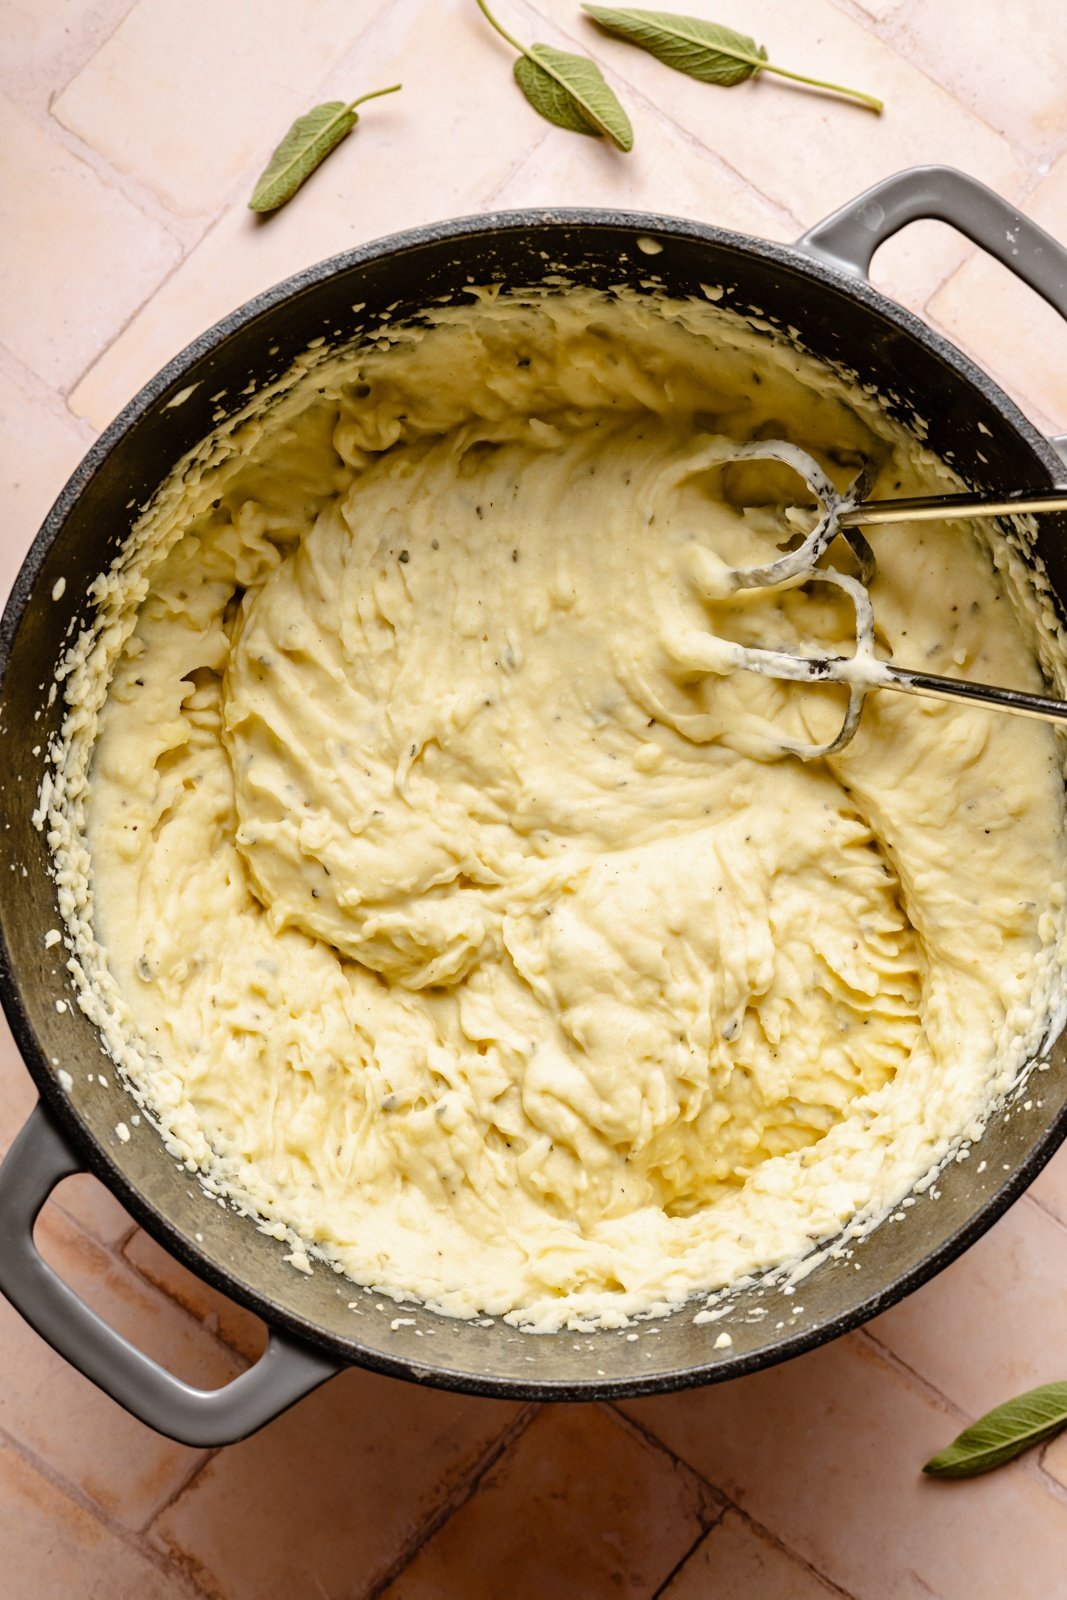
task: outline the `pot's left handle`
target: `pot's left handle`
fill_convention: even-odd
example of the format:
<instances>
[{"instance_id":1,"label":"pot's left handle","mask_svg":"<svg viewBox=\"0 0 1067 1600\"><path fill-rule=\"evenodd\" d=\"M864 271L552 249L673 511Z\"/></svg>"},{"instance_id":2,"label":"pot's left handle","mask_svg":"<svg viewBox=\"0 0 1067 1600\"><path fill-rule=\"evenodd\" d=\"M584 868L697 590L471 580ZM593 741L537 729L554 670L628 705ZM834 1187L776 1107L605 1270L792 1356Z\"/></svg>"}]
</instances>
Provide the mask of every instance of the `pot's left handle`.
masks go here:
<instances>
[{"instance_id":1,"label":"pot's left handle","mask_svg":"<svg viewBox=\"0 0 1067 1600\"><path fill-rule=\"evenodd\" d=\"M83 1164L41 1102L25 1124L0 1167L0 1290L57 1352L128 1411L159 1432L188 1445L204 1448L229 1444L253 1432L337 1372L341 1364L272 1329L266 1351L255 1365L219 1390L205 1390L185 1383L140 1351L83 1302L41 1257L33 1240L33 1224L50 1193L61 1179L83 1169Z\"/></svg>"},{"instance_id":2,"label":"pot's left handle","mask_svg":"<svg viewBox=\"0 0 1067 1600\"><path fill-rule=\"evenodd\" d=\"M946 166L923 166L903 171L881 181L809 230L796 243L803 252L853 276L867 278L874 253L890 237L913 221L932 218L949 224L997 260L1067 318L1067 249L1008 201L968 174ZM1067 434L1049 440L1067 461Z\"/></svg>"}]
</instances>

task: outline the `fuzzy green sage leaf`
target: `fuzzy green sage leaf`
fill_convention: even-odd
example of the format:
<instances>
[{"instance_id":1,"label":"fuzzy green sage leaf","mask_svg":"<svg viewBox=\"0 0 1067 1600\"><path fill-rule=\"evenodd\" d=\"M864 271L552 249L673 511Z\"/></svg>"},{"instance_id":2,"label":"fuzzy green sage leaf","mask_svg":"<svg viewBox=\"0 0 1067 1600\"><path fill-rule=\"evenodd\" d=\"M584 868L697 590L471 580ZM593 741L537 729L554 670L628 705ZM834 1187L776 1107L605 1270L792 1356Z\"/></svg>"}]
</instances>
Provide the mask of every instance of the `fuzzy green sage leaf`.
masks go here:
<instances>
[{"instance_id":1,"label":"fuzzy green sage leaf","mask_svg":"<svg viewBox=\"0 0 1067 1600\"><path fill-rule=\"evenodd\" d=\"M266 168L258 180L248 207L256 212L273 212L288 202L306 180L354 128L359 119L355 108L366 101L398 91L402 86L398 84L359 97L350 103L330 102L321 104L296 119L274 152Z\"/></svg>"},{"instance_id":2,"label":"fuzzy green sage leaf","mask_svg":"<svg viewBox=\"0 0 1067 1600\"><path fill-rule=\"evenodd\" d=\"M553 124L578 133L607 138L625 152L633 148L633 132L628 116L593 60L543 44L523 45L502 27L489 10L485 0L476 1L490 25L519 53L513 69L516 81L529 103L540 115Z\"/></svg>"},{"instance_id":3,"label":"fuzzy green sage leaf","mask_svg":"<svg viewBox=\"0 0 1067 1600\"><path fill-rule=\"evenodd\" d=\"M768 61L766 50L753 39L724 26L695 17L655 11L610 8L587 3L582 8L603 30L642 48L667 65L702 82L729 87L767 71L813 87L849 97L880 113L884 107L880 100L847 87L780 68Z\"/></svg>"},{"instance_id":4,"label":"fuzzy green sage leaf","mask_svg":"<svg viewBox=\"0 0 1067 1600\"><path fill-rule=\"evenodd\" d=\"M928 1461L922 1470L929 1475L960 1478L975 1476L1005 1464L1027 1449L1048 1439L1067 1427L1067 1382L1053 1382L1026 1392L992 1410L962 1432L951 1444Z\"/></svg>"}]
</instances>

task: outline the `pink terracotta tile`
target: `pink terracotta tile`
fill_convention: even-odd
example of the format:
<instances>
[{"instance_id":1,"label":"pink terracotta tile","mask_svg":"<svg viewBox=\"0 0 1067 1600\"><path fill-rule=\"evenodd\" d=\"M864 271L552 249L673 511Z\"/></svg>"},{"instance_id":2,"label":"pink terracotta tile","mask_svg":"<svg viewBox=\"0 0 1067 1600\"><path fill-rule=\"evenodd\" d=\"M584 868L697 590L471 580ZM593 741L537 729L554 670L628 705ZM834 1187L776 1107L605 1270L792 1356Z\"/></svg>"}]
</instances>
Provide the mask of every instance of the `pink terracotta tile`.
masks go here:
<instances>
[{"instance_id":1,"label":"pink terracotta tile","mask_svg":"<svg viewBox=\"0 0 1067 1600\"><path fill-rule=\"evenodd\" d=\"M125 1246L124 1255L140 1274L184 1308L245 1360L253 1363L262 1354L267 1342L267 1329L261 1319L233 1302L192 1273L170 1255L141 1229L135 1229Z\"/></svg>"},{"instance_id":2,"label":"pink terracotta tile","mask_svg":"<svg viewBox=\"0 0 1067 1600\"><path fill-rule=\"evenodd\" d=\"M177 1490L202 1458L200 1453L167 1441L134 1419L54 1353L8 1304L0 1299L0 1349L5 1377L0 1390L0 1427L35 1454L55 1473L76 1485L114 1519L128 1527L141 1527L167 1498ZM181 1310L166 1300L55 1210L43 1213L37 1232L39 1247L64 1280L121 1332L188 1381L209 1387L225 1382L240 1370L237 1360Z\"/></svg>"},{"instance_id":3,"label":"pink terracotta tile","mask_svg":"<svg viewBox=\"0 0 1067 1600\"><path fill-rule=\"evenodd\" d=\"M1032 1204L1022 1200L989 1233L933 1281L869 1325L871 1335L969 1415L975 1417L1012 1394L1067 1373L1067 1228Z\"/></svg>"},{"instance_id":4,"label":"pink terracotta tile","mask_svg":"<svg viewBox=\"0 0 1067 1600\"><path fill-rule=\"evenodd\" d=\"M1063 1146L1051 1160L1028 1191L1032 1199L1067 1225L1067 1146Z\"/></svg>"},{"instance_id":5,"label":"pink terracotta tile","mask_svg":"<svg viewBox=\"0 0 1067 1600\"><path fill-rule=\"evenodd\" d=\"M353 1370L339 1376L253 1438L220 1452L153 1524L153 1540L208 1590L229 1600L292 1600L296 1596L361 1594L370 1589L407 1548L425 1522L467 1476L496 1437L519 1412L516 1406L452 1395Z\"/></svg>"},{"instance_id":6,"label":"pink terracotta tile","mask_svg":"<svg viewBox=\"0 0 1067 1600\"><path fill-rule=\"evenodd\" d=\"M912 0L896 15L889 35L894 45L989 124L1015 142L1041 153L1059 144L1067 131L1067 53L1060 47L1041 48L1051 16L1047 0L1000 0L994 5L974 5L968 0L941 0L936 4Z\"/></svg>"},{"instance_id":7,"label":"pink terracotta tile","mask_svg":"<svg viewBox=\"0 0 1067 1600\"><path fill-rule=\"evenodd\" d=\"M82 1173L65 1180L55 1190L49 1204L57 1207L83 1230L106 1247L118 1249L136 1227L135 1223L114 1195L92 1174Z\"/></svg>"},{"instance_id":8,"label":"pink terracotta tile","mask_svg":"<svg viewBox=\"0 0 1067 1600\"><path fill-rule=\"evenodd\" d=\"M0 486L5 520L4 535L0 543L0 597L4 599L39 525L66 480L92 441L94 431L69 413L61 399L26 373L21 383L10 371L0 367Z\"/></svg>"},{"instance_id":9,"label":"pink terracotta tile","mask_svg":"<svg viewBox=\"0 0 1067 1600\"><path fill-rule=\"evenodd\" d=\"M315 92L329 98L348 91L352 82L376 84L404 81L402 93L372 106L348 141L320 168L292 203L265 223L257 221L245 204L260 158L258 153L247 172L247 183L225 214L83 380L72 397L73 410L102 427L154 371L208 325L251 296L310 263L389 232L447 216L478 211L525 152L543 136L546 127L532 111L526 114L506 66L503 72L494 44L468 0L442 0L432 7L409 2L389 9L352 59L342 64ZM441 84L478 83L478 93L442 94Z\"/></svg>"},{"instance_id":10,"label":"pink terracotta tile","mask_svg":"<svg viewBox=\"0 0 1067 1600\"><path fill-rule=\"evenodd\" d=\"M700 1481L604 1407L546 1407L485 1477L474 1493L386 1590L382 1600L447 1600L461 1594L465 1600L542 1600L547 1596L580 1594L583 1600L615 1600L651 1596L720 1509Z\"/></svg>"},{"instance_id":11,"label":"pink terracotta tile","mask_svg":"<svg viewBox=\"0 0 1067 1600\"><path fill-rule=\"evenodd\" d=\"M49 100L101 45L129 9L134 0L5 0L3 29L0 33L0 85L15 98L46 108Z\"/></svg>"},{"instance_id":12,"label":"pink terracotta tile","mask_svg":"<svg viewBox=\"0 0 1067 1600\"><path fill-rule=\"evenodd\" d=\"M156 1600L173 1600L191 1593L178 1574L167 1574L84 1508L72 1501L9 1447L0 1445L0 1566L4 1595L12 1600Z\"/></svg>"},{"instance_id":13,"label":"pink terracotta tile","mask_svg":"<svg viewBox=\"0 0 1067 1600\"><path fill-rule=\"evenodd\" d=\"M645 119L633 152L625 157L602 142L552 133L543 139L491 198L495 207L549 207L562 203L654 212L682 216L761 237L787 241L798 236L803 228L788 212L769 203L674 124L654 116Z\"/></svg>"},{"instance_id":14,"label":"pink terracotta tile","mask_svg":"<svg viewBox=\"0 0 1067 1600\"><path fill-rule=\"evenodd\" d=\"M662 1594L664 1600L831 1600L842 1591L831 1588L807 1565L734 1510L730 1510L697 1548Z\"/></svg>"},{"instance_id":15,"label":"pink terracotta tile","mask_svg":"<svg viewBox=\"0 0 1067 1600\"><path fill-rule=\"evenodd\" d=\"M1067 1487L1067 1434L1062 1433L1046 1447L1041 1457L1041 1464L1044 1470L1066 1489Z\"/></svg>"},{"instance_id":16,"label":"pink terracotta tile","mask_svg":"<svg viewBox=\"0 0 1067 1600\"><path fill-rule=\"evenodd\" d=\"M74 382L177 261L180 247L171 235L147 217L9 100L0 99L0 191L4 196L1 226L7 240L19 239L20 251L6 250L0 258L0 301L4 305L3 340L10 352L46 382L60 388ZM26 252L33 263L27 271Z\"/></svg>"},{"instance_id":17,"label":"pink terracotta tile","mask_svg":"<svg viewBox=\"0 0 1067 1600\"><path fill-rule=\"evenodd\" d=\"M54 103L53 115L113 163L153 189L171 209L184 214L209 213L225 200L244 170L265 160L295 115L306 109L320 79L352 48L381 8L352 6L347 0L230 0L222 7L211 0L186 0L178 7L166 0L140 0ZM364 79L362 68L347 88L346 100L378 84Z\"/></svg>"},{"instance_id":18,"label":"pink terracotta tile","mask_svg":"<svg viewBox=\"0 0 1067 1600\"><path fill-rule=\"evenodd\" d=\"M1007 270L979 251L947 281L927 307L932 317L965 352L991 371L1026 411L1048 420L1059 432L1067 428L1067 322ZM1036 189L1020 203L1021 209L1062 242L1067 243L1067 157L1065 153Z\"/></svg>"},{"instance_id":19,"label":"pink terracotta tile","mask_svg":"<svg viewBox=\"0 0 1067 1600\"><path fill-rule=\"evenodd\" d=\"M921 1464L959 1431L961 1417L929 1396L929 1392L885 1360L860 1335L747 1379L690 1393L630 1403L623 1407L828 1580L859 1600L940 1600L1046 1600L1062 1587L1067 1505L1024 1464L963 1484L941 1483L922 1477Z\"/></svg>"},{"instance_id":20,"label":"pink terracotta tile","mask_svg":"<svg viewBox=\"0 0 1067 1600\"><path fill-rule=\"evenodd\" d=\"M582 20L571 0L535 0L537 10L602 62L624 99L629 93L638 142L656 106L770 200L809 226L883 177L910 165L941 162L967 169L1001 191L1015 193L1025 174L1009 143L913 63L902 58L868 26L827 0L808 0L801 10L780 0L720 0L697 11L758 38L778 65L859 88L886 100L883 116L762 74L761 79L727 89L701 84L669 69L644 52L602 35ZM908 229L880 253L882 278L895 297L917 305L960 260L968 248L948 234L921 237ZM508 13L519 27L519 13L513 6ZM649 106L639 106L633 93L643 96Z\"/></svg>"},{"instance_id":21,"label":"pink terracotta tile","mask_svg":"<svg viewBox=\"0 0 1067 1600\"><path fill-rule=\"evenodd\" d=\"M854 0L861 10L876 21L882 21L892 15L902 5L902 0Z\"/></svg>"}]
</instances>

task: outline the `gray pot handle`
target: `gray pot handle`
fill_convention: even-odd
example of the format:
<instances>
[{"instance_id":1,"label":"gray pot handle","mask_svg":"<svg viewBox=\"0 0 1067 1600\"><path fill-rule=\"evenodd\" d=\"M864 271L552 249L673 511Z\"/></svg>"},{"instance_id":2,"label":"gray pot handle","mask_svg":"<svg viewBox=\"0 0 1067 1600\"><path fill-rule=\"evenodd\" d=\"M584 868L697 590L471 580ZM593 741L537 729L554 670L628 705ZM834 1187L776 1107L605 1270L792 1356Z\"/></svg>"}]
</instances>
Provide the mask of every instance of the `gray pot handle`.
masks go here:
<instances>
[{"instance_id":1,"label":"gray pot handle","mask_svg":"<svg viewBox=\"0 0 1067 1600\"><path fill-rule=\"evenodd\" d=\"M255 1365L219 1390L202 1390L180 1380L136 1348L77 1297L38 1253L32 1231L38 1214L57 1182L85 1167L40 1101L0 1166L0 1290L34 1328L64 1358L132 1414L161 1433L187 1445L205 1448L233 1443L256 1430L341 1369L338 1362L272 1329L265 1353Z\"/></svg>"},{"instance_id":2,"label":"gray pot handle","mask_svg":"<svg viewBox=\"0 0 1067 1600\"><path fill-rule=\"evenodd\" d=\"M934 219L946 222L1000 262L1067 318L1067 249L1007 201L979 181L950 167L922 166L899 173L875 185L804 234L796 246L809 255L851 275L866 278L874 252L899 229L918 219ZM1066 434L1049 441L1067 459Z\"/></svg>"}]
</instances>

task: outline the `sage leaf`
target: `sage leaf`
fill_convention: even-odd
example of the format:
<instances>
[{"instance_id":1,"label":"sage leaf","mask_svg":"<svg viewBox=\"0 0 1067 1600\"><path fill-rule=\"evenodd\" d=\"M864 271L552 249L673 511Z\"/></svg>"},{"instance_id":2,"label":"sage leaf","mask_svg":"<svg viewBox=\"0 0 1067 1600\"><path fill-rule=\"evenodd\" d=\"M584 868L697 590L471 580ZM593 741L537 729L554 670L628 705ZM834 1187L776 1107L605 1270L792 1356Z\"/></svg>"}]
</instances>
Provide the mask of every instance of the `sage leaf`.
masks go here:
<instances>
[{"instance_id":1,"label":"sage leaf","mask_svg":"<svg viewBox=\"0 0 1067 1600\"><path fill-rule=\"evenodd\" d=\"M273 212L289 201L306 180L355 127L359 119L356 107L368 100L399 91L400 84L366 94L347 104L339 101L320 104L297 118L275 150L267 166L258 180L249 203L249 208L258 212Z\"/></svg>"},{"instance_id":2,"label":"sage leaf","mask_svg":"<svg viewBox=\"0 0 1067 1600\"><path fill-rule=\"evenodd\" d=\"M884 107L880 100L844 86L786 70L768 62L766 50L752 38L724 26L697 17L647 10L610 8L587 3L582 8L603 30L643 49L667 65L702 82L729 87L767 71L810 86L849 97L880 113Z\"/></svg>"},{"instance_id":3,"label":"sage leaf","mask_svg":"<svg viewBox=\"0 0 1067 1600\"><path fill-rule=\"evenodd\" d=\"M583 8L604 30L639 46L667 65L700 81L729 87L753 77L766 60L766 51L752 39L726 27L696 18L639 10L619 10L586 4Z\"/></svg>"},{"instance_id":4,"label":"sage leaf","mask_svg":"<svg viewBox=\"0 0 1067 1600\"><path fill-rule=\"evenodd\" d=\"M518 53L513 75L527 100L540 115L553 124L575 132L610 139L620 150L629 151L633 145L633 132L628 116L593 60L543 44L524 45L502 26L490 11L486 0L476 0L477 5L494 30Z\"/></svg>"},{"instance_id":5,"label":"sage leaf","mask_svg":"<svg viewBox=\"0 0 1067 1600\"><path fill-rule=\"evenodd\" d=\"M515 62L515 76L529 103L549 121L571 130L608 138L623 152L631 151L633 144L633 132L628 116L592 59L534 43Z\"/></svg>"},{"instance_id":6,"label":"sage leaf","mask_svg":"<svg viewBox=\"0 0 1067 1600\"><path fill-rule=\"evenodd\" d=\"M553 124L578 133L599 137L599 131L586 119L570 94L543 68L524 53L515 59L514 75L526 99L540 115Z\"/></svg>"},{"instance_id":7,"label":"sage leaf","mask_svg":"<svg viewBox=\"0 0 1067 1600\"><path fill-rule=\"evenodd\" d=\"M978 1475L1005 1464L1027 1449L1052 1437L1067 1426L1067 1382L1053 1382L1026 1392L992 1410L966 1429L947 1447L932 1457L923 1468L925 1473L935 1476L963 1478Z\"/></svg>"}]
</instances>

